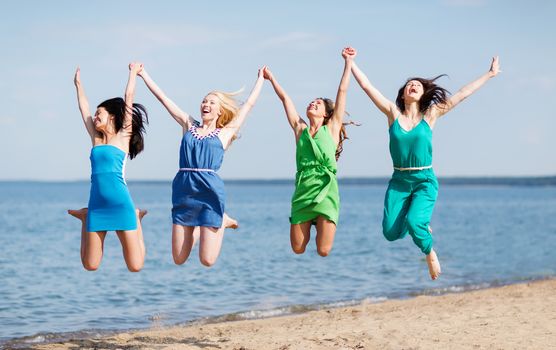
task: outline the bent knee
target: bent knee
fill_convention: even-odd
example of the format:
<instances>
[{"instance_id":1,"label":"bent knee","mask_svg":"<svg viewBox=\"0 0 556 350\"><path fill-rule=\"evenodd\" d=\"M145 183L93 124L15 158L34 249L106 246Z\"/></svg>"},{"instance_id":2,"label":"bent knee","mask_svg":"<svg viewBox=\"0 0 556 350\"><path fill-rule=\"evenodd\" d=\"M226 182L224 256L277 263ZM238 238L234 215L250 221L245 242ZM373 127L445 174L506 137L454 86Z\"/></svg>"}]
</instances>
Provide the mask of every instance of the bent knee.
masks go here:
<instances>
[{"instance_id":1,"label":"bent knee","mask_svg":"<svg viewBox=\"0 0 556 350\"><path fill-rule=\"evenodd\" d=\"M202 264L207 267L209 267L213 266L216 262L217 261L217 257L211 257L201 256L200 259L201 264Z\"/></svg>"},{"instance_id":2,"label":"bent knee","mask_svg":"<svg viewBox=\"0 0 556 350\"><path fill-rule=\"evenodd\" d=\"M383 236L389 241L394 241L399 239L401 235L401 234L398 230L390 229L383 228Z\"/></svg>"},{"instance_id":3,"label":"bent knee","mask_svg":"<svg viewBox=\"0 0 556 350\"><path fill-rule=\"evenodd\" d=\"M127 267L130 272L138 272L142 270L144 264L141 262L142 263L137 263L127 264Z\"/></svg>"},{"instance_id":4,"label":"bent knee","mask_svg":"<svg viewBox=\"0 0 556 350\"><path fill-rule=\"evenodd\" d=\"M303 241L303 242L298 243L294 242L291 242L291 246L292 250L295 254L302 254L305 252L308 242Z\"/></svg>"},{"instance_id":5,"label":"bent knee","mask_svg":"<svg viewBox=\"0 0 556 350\"><path fill-rule=\"evenodd\" d=\"M320 256L325 257L329 255L332 249L331 245L330 247L317 247L317 251Z\"/></svg>"},{"instance_id":6,"label":"bent knee","mask_svg":"<svg viewBox=\"0 0 556 350\"><path fill-rule=\"evenodd\" d=\"M83 267L88 271L95 271L99 268L100 264L100 262L96 262L82 261Z\"/></svg>"}]
</instances>

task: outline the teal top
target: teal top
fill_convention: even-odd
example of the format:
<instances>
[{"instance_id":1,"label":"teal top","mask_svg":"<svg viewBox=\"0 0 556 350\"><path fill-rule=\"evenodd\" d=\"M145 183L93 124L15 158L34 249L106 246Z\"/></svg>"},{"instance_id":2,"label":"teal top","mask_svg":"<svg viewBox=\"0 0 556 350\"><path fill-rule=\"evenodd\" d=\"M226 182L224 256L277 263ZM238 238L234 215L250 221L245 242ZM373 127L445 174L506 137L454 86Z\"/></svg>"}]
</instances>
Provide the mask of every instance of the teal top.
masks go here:
<instances>
[{"instance_id":1,"label":"teal top","mask_svg":"<svg viewBox=\"0 0 556 350\"><path fill-rule=\"evenodd\" d=\"M423 118L412 130L408 131L404 130L396 119L389 129L390 141L389 145L390 153L393 162L393 166L399 168L403 168L424 167L432 165L432 130L427 122Z\"/></svg>"}]
</instances>

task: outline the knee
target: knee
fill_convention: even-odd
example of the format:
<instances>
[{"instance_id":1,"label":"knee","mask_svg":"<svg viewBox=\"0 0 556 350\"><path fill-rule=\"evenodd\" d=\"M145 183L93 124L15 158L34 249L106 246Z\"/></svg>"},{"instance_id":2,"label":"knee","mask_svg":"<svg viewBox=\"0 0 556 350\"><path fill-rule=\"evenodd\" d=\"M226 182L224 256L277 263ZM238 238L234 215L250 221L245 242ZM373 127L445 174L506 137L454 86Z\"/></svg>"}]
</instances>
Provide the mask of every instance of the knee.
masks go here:
<instances>
[{"instance_id":1,"label":"knee","mask_svg":"<svg viewBox=\"0 0 556 350\"><path fill-rule=\"evenodd\" d=\"M211 267L212 266L216 263L217 259L216 257L208 256L201 256L200 259L201 264L207 267Z\"/></svg>"},{"instance_id":2,"label":"knee","mask_svg":"<svg viewBox=\"0 0 556 350\"><path fill-rule=\"evenodd\" d=\"M127 264L127 267L130 272L140 272L143 267L143 262L135 262L137 263L133 263Z\"/></svg>"},{"instance_id":3,"label":"knee","mask_svg":"<svg viewBox=\"0 0 556 350\"><path fill-rule=\"evenodd\" d=\"M394 241L400 238L401 233L393 227L392 226L388 227L387 226L383 224L383 228L382 232L384 237L389 241Z\"/></svg>"},{"instance_id":4,"label":"knee","mask_svg":"<svg viewBox=\"0 0 556 350\"><path fill-rule=\"evenodd\" d=\"M83 260L82 263L84 268L88 271L96 271L99 267L100 263L99 262L95 262L87 261Z\"/></svg>"},{"instance_id":5,"label":"knee","mask_svg":"<svg viewBox=\"0 0 556 350\"><path fill-rule=\"evenodd\" d=\"M292 249L295 254L302 254L305 252L306 248L306 244L294 244L292 243L291 245Z\"/></svg>"},{"instance_id":6,"label":"knee","mask_svg":"<svg viewBox=\"0 0 556 350\"><path fill-rule=\"evenodd\" d=\"M321 257L325 257L329 255L332 248L331 246L326 246L324 247L317 247L317 251L318 253Z\"/></svg>"}]
</instances>

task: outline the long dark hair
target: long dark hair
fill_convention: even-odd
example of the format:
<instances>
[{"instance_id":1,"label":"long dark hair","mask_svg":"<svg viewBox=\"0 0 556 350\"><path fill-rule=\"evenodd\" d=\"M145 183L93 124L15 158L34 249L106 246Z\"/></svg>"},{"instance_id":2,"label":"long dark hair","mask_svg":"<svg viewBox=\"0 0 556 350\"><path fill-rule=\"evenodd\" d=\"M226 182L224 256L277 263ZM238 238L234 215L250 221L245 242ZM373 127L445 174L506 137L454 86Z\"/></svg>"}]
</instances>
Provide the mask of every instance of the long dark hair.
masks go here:
<instances>
[{"instance_id":1,"label":"long dark hair","mask_svg":"<svg viewBox=\"0 0 556 350\"><path fill-rule=\"evenodd\" d=\"M403 86L399 89L398 94L396 100L396 104L402 113L405 112L405 105L403 97L405 88L409 82L413 80L418 81L423 85L424 92L419 102L419 111L424 114L428 108L434 104L438 104L442 105L446 103L450 92L447 90L439 86L435 82L436 80L447 75L445 74L441 74L432 79L428 79L417 77L413 77L408 79Z\"/></svg>"},{"instance_id":2,"label":"long dark hair","mask_svg":"<svg viewBox=\"0 0 556 350\"><path fill-rule=\"evenodd\" d=\"M132 159L138 155L144 148L144 143L145 125L148 124L148 116L146 108L142 105L135 102L132 106L132 117L131 136L129 146L129 158ZM103 107L110 114L115 116L114 121L115 131L118 132L124 127L124 118L126 105L124 99L120 97L109 99L99 104L97 108Z\"/></svg>"},{"instance_id":3,"label":"long dark hair","mask_svg":"<svg viewBox=\"0 0 556 350\"><path fill-rule=\"evenodd\" d=\"M323 98L321 97L317 99L321 99L324 103L325 109L326 114L323 122L323 126L327 124L334 113L335 109L335 102L328 98ZM343 150L343 141L348 139L346 130L344 125L342 125L340 130L339 137L339 142L336 151L335 156L337 162Z\"/></svg>"}]
</instances>

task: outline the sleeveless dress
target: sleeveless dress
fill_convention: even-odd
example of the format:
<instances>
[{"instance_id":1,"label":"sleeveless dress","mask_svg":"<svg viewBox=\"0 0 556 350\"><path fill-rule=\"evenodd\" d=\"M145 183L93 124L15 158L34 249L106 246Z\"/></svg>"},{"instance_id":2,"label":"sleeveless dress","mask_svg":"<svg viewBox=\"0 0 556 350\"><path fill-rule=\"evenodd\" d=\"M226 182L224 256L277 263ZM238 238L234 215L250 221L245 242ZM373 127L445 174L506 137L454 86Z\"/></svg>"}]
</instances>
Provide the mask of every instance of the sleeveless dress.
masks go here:
<instances>
[{"instance_id":1,"label":"sleeveless dress","mask_svg":"<svg viewBox=\"0 0 556 350\"><path fill-rule=\"evenodd\" d=\"M395 170L389 183L384 202L383 233L386 239L392 241L403 238L408 232L416 245L426 254L430 253L433 243L433 239L429 230L429 226L438 192L438 182L432 168L432 130L424 118L411 131L403 130L397 118L389 129L390 139L390 152ZM406 168L419 168L414 170L402 170Z\"/></svg>"},{"instance_id":2,"label":"sleeveless dress","mask_svg":"<svg viewBox=\"0 0 556 350\"><path fill-rule=\"evenodd\" d=\"M296 161L297 169L295 187L295 191L292 197L292 205L290 223L295 224L315 220L319 215L337 224L339 216L339 193L336 175L336 162L335 153L337 147L326 125L323 125L312 138L308 127L303 130L296 146Z\"/></svg>"},{"instance_id":3,"label":"sleeveless dress","mask_svg":"<svg viewBox=\"0 0 556 350\"><path fill-rule=\"evenodd\" d=\"M216 172L220 167L223 161L224 149L218 135L221 129L217 129L205 136L200 136L197 132L197 125L193 125L183 136L180 149L180 169L173 180L172 189L172 219L174 224L185 226L221 227L225 208L225 191L223 182Z\"/></svg>"},{"instance_id":4,"label":"sleeveless dress","mask_svg":"<svg viewBox=\"0 0 556 350\"><path fill-rule=\"evenodd\" d=\"M91 176L91 184L87 218L87 232L123 230L137 230L137 225L135 207L132 200L124 178L125 165L127 153L113 145L106 144L94 146L91 150L90 158L92 171Z\"/></svg>"}]
</instances>

